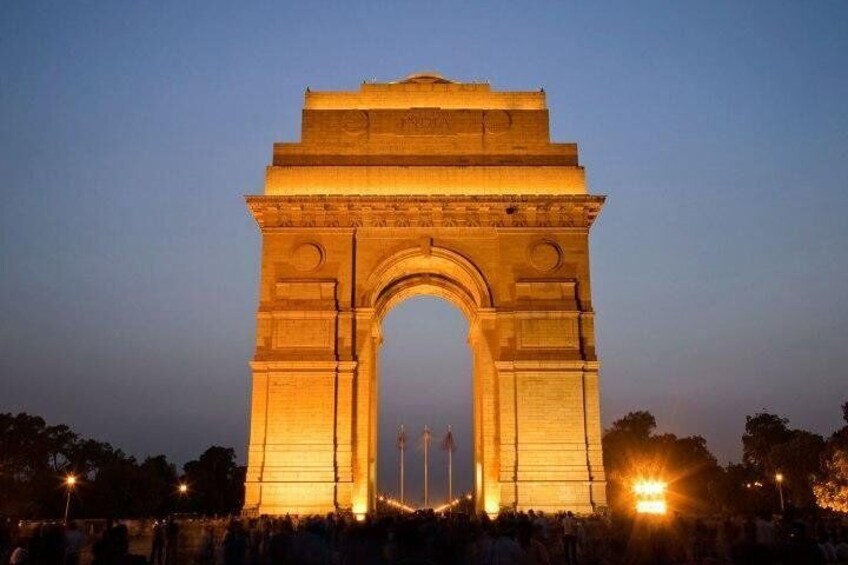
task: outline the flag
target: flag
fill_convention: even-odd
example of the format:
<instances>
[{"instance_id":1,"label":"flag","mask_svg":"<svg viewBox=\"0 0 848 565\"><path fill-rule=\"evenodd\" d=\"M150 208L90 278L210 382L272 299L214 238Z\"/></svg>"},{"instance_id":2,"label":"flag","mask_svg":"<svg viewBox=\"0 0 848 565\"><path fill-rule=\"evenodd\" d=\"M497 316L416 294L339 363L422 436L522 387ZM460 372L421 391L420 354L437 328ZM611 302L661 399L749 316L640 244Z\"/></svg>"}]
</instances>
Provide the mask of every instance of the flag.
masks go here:
<instances>
[{"instance_id":1,"label":"flag","mask_svg":"<svg viewBox=\"0 0 848 565\"><path fill-rule=\"evenodd\" d=\"M455 452L457 448L451 428L451 426L448 426L447 433L442 443L442 448L444 451Z\"/></svg>"},{"instance_id":2,"label":"flag","mask_svg":"<svg viewBox=\"0 0 848 565\"><path fill-rule=\"evenodd\" d=\"M406 435L405 430L403 425L400 425L397 436L397 446L399 450L405 449L406 445Z\"/></svg>"},{"instance_id":3,"label":"flag","mask_svg":"<svg viewBox=\"0 0 848 565\"><path fill-rule=\"evenodd\" d=\"M422 450L426 450L429 448L431 439L431 433L428 426L425 425L420 439L420 442Z\"/></svg>"}]
</instances>

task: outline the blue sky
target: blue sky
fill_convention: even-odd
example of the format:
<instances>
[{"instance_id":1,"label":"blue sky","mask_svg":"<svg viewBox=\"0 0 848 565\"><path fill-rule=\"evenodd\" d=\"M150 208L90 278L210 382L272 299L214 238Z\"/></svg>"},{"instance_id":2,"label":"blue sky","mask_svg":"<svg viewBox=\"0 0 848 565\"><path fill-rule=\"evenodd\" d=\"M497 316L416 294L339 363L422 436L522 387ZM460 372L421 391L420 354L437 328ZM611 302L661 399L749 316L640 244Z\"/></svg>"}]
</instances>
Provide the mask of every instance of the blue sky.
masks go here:
<instances>
[{"instance_id":1,"label":"blue sky","mask_svg":"<svg viewBox=\"0 0 848 565\"><path fill-rule=\"evenodd\" d=\"M592 235L592 266L605 424L633 409L653 410L663 430L704 435L722 459L738 458L744 416L765 408L786 416L796 425L827 434L840 423L839 405L848 395L848 220L848 5L843 2L648 2L471 2L137 3L4 2L0 13L0 410L33 412L141 455L163 452L181 462L215 442L245 451L251 350L258 275L259 237L241 195L260 192L273 141L298 139L303 89L353 89L365 79L391 80L428 68L460 80L489 80L496 89L546 89L555 141L578 141L592 191L610 196ZM467 346L438 340L465 332L463 319L449 307L425 300L402 305L390 317L384 365L401 375L433 357L414 352L417 331L425 330L457 374L467 369ZM383 400L388 415L410 397L401 387ZM461 382L433 404L471 393L467 382ZM414 388L443 366L423 367ZM433 420L462 418L459 411L434 413Z\"/></svg>"}]
</instances>

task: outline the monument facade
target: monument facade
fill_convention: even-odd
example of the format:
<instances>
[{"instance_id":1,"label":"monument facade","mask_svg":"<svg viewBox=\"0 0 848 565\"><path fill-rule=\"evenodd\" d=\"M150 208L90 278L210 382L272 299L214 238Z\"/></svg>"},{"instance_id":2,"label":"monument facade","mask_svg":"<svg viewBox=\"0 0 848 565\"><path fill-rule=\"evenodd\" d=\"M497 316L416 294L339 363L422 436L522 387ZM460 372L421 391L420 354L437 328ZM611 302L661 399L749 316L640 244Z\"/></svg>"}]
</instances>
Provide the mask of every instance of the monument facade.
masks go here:
<instances>
[{"instance_id":1,"label":"monument facade","mask_svg":"<svg viewBox=\"0 0 848 565\"><path fill-rule=\"evenodd\" d=\"M606 506L605 478L602 460L598 373L589 269L589 232L605 197L588 194L575 143L551 143L545 92L502 92L482 83L457 83L433 74L418 74L394 83L364 83L357 92L306 92L300 143L275 143L263 195L246 197L262 235L261 274L255 349L245 509L246 514L321 513L349 509L360 515L375 507L381 323L389 309L409 297L424 294L441 297L457 306L467 316L473 361L474 491L477 509L492 513L505 508L593 512Z\"/></svg>"}]
</instances>

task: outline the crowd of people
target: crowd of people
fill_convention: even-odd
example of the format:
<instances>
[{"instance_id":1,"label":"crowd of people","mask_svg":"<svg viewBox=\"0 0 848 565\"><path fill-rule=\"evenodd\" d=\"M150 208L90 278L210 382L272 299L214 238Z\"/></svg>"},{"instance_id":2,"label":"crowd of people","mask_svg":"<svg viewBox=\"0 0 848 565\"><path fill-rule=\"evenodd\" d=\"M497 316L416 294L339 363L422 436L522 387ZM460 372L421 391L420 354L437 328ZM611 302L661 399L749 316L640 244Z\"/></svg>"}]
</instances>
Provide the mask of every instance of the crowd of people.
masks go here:
<instances>
[{"instance_id":1,"label":"crowd of people","mask_svg":"<svg viewBox=\"0 0 848 565\"><path fill-rule=\"evenodd\" d=\"M611 520L604 516L576 517L569 513L557 514L505 512L491 520L487 515L445 514L423 511L412 514L370 515L360 521L350 515L263 517L255 519L221 519L173 518L152 522L89 524L88 529L74 522L21 525L8 520L0 523L0 564L93 565L156 564L252 565L293 564L479 564L483 565L648 563L655 564L848 564L848 521L834 518L811 521L762 517L731 519L691 519L678 516Z\"/></svg>"}]
</instances>

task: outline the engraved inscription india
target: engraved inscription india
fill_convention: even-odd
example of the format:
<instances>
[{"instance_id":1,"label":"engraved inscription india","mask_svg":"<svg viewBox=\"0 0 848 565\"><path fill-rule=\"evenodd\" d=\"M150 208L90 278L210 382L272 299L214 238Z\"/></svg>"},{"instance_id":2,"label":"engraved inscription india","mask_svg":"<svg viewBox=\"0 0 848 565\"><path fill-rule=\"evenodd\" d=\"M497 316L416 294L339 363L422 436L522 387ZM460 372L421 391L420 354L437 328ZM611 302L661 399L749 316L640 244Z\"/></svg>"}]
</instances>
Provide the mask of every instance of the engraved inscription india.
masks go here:
<instances>
[{"instance_id":1,"label":"engraved inscription india","mask_svg":"<svg viewBox=\"0 0 848 565\"><path fill-rule=\"evenodd\" d=\"M446 135L451 133L451 124L446 114L437 110L411 110L402 117L400 130L406 135Z\"/></svg>"}]
</instances>

